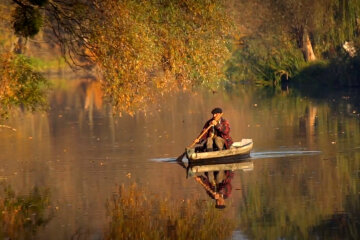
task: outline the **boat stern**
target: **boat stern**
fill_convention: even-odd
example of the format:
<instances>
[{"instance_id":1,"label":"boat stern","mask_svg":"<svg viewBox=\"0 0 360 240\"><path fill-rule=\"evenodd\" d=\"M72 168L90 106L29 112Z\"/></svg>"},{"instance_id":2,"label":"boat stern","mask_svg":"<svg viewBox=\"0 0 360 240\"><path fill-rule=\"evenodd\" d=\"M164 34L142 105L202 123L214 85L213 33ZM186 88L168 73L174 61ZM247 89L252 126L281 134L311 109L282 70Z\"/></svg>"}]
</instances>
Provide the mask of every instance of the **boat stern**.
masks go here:
<instances>
[{"instance_id":1,"label":"boat stern","mask_svg":"<svg viewBox=\"0 0 360 240\"><path fill-rule=\"evenodd\" d=\"M191 159L193 154L195 154L195 148L186 148L185 150L187 158L190 159Z\"/></svg>"}]
</instances>

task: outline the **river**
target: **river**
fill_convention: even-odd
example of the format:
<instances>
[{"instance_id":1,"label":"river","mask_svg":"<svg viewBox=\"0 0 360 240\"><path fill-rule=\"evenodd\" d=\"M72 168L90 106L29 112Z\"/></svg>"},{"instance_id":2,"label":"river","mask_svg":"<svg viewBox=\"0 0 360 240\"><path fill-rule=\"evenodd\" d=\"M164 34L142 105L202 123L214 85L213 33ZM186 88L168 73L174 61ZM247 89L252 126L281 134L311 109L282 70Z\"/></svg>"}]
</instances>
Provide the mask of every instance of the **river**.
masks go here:
<instances>
[{"instance_id":1,"label":"river","mask_svg":"<svg viewBox=\"0 0 360 240\"><path fill-rule=\"evenodd\" d=\"M152 195L177 201L196 198L208 202L212 202L202 187L191 178L186 178L186 172L174 161L200 132L204 122L211 117L210 110L215 107L222 107L225 117L230 123L232 139L238 141L244 138L253 138L254 146L249 161L254 165L249 171L235 170L232 182L232 192L227 201L227 207L224 211L235 225L231 239L259 239L354 238L359 237L360 183L360 118L351 95L343 94L315 99L302 96L291 91L281 92L258 90L243 85L230 92L178 93L162 97L158 102L151 105L146 113L140 112L132 116L124 115L113 115L111 107L102 100L100 87L91 81L72 80L55 82L53 92L49 98L50 108L47 112L37 113L14 111L3 125L10 126L0 128L0 178L18 194L26 195L35 187L49 190L50 205L46 208L53 213L48 223L36 230L36 239L102 239L109 222L106 212L106 203L122 184L128 185L135 183Z\"/></svg>"}]
</instances>

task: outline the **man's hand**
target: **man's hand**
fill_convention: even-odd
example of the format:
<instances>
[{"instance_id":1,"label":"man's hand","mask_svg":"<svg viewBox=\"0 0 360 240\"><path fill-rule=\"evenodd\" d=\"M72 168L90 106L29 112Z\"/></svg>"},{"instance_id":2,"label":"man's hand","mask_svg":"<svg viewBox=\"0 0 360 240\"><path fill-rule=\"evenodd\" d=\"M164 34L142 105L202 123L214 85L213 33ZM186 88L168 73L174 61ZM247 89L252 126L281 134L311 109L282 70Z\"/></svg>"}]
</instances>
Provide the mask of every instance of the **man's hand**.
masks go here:
<instances>
[{"instance_id":1,"label":"man's hand","mask_svg":"<svg viewBox=\"0 0 360 240\"><path fill-rule=\"evenodd\" d=\"M212 120L210 124L210 125L214 126L217 125L218 122L216 120Z\"/></svg>"}]
</instances>

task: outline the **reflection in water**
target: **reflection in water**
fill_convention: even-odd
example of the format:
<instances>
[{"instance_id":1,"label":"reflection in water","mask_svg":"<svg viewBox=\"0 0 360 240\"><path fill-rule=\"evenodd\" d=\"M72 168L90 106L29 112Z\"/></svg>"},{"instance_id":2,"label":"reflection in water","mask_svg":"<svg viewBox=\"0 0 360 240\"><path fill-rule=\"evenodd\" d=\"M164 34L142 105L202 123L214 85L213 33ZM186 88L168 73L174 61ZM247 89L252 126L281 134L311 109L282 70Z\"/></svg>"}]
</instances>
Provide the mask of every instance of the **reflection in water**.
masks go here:
<instances>
[{"instance_id":1,"label":"reflection in water","mask_svg":"<svg viewBox=\"0 0 360 240\"><path fill-rule=\"evenodd\" d=\"M256 239L335 239L359 239L359 212L360 206L359 195L360 183L359 179L360 161L360 154L356 152L345 153L339 153L334 160L320 160L316 158L302 159L306 162L293 161L291 165L279 165L280 161L273 161L271 165L252 176L247 183L248 187L244 193L244 200L241 204L239 210L241 229L250 237Z\"/></svg>"},{"instance_id":2,"label":"reflection in water","mask_svg":"<svg viewBox=\"0 0 360 240\"><path fill-rule=\"evenodd\" d=\"M110 221L108 227L105 231L105 239L167 239L171 240L176 239L182 239L186 240L191 239L228 239L234 229L234 225L223 213L216 211L210 204L205 204L199 199L192 199L177 201L152 195L136 185L137 184L133 184L128 187L122 185L119 190L107 204L107 210Z\"/></svg>"},{"instance_id":3,"label":"reflection in water","mask_svg":"<svg viewBox=\"0 0 360 240\"><path fill-rule=\"evenodd\" d=\"M50 205L49 194L49 190L41 190L35 187L31 193L23 196L15 194L11 187L7 185L3 182L0 186L1 187L0 198L0 223L1 227L0 234L0 239L31 239L35 237L38 230L46 225L52 219L49 209Z\"/></svg>"},{"instance_id":4,"label":"reflection in water","mask_svg":"<svg viewBox=\"0 0 360 240\"><path fill-rule=\"evenodd\" d=\"M221 158L216 165L216 163L201 164L191 163L186 166L184 162L180 160L177 162L182 168L186 169L186 177L192 177L203 187L210 198L215 200L215 208L222 209L226 207L225 200L231 195L232 191L232 179L234 178L235 170L240 170L246 171L253 170L253 163L250 161L242 161L221 163Z\"/></svg>"},{"instance_id":5,"label":"reflection in water","mask_svg":"<svg viewBox=\"0 0 360 240\"><path fill-rule=\"evenodd\" d=\"M73 80L55 84L56 90L50 99L51 109L48 114L15 112L9 121L0 123L16 130L0 127L0 179L5 179L18 192L28 192L35 186L48 186L51 190L52 199L56 199L57 214L39 233L37 239L48 239L49 234L55 239L70 239L75 232L87 233L90 239L99 239L103 234L103 225L106 220L104 205L108 196L117 186L130 181L136 182L140 189L146 189L146 198L158 198L160 202L166 199L159 196L167 195L170 210L174 204L188 207L182 200L191 198L192 204L209 205L204 211L219 213L230 212L226 220L239 227L235 230L250 239L310 238L331 233L331 223L342 219L345 228L338 228L337 232L355 232L358 206L360 159L360 126L358 116L347 98L314 101L291 94L291 88L287 95L276 95L262 91L254 92L245 88L230 94L217 93L180 94L165 97L147 113L136 113L134 117L112 115L112 107L100 101L101 91L88 80ZM234 139L252 138L255 143L251 159L253 166L247 166L247 173L233 168L224 170L236 171L231 181L232 193L226 201L226 208L220 211L214 208L214 200L210 199L203 187L193 179L184 178L184 169L163 160L173 161L193 139L214 106L222 107L231 125L231 134ZM207 176L203 173L220 170L209 166L194 166L188 174ZM155 207L152 219L161 219ZM203 211L190 205L189 211ZM174 222L169 222L169 229L173 229ZM164 216L165 223L167 227L168 215ZM155 158L162 159L157 161L148 161Z\"/></svg>"},{"instance_id":6,"label":"reflection in water","mask_svg":"<svg viewBox=\"0 0 360 240\"><path fill-rule=\"evenodd\" d=\"M227 170L219 170L221 171L206 172L202 175L198 176L195 176L195 180L201 184L204 188L209 196L213 199L215 200L215 208L217 208L221 209L226 207L225 200L226 199L231 195L232 188L231 181L234 175L234 172Z\"/></svg>"}]
</instances>

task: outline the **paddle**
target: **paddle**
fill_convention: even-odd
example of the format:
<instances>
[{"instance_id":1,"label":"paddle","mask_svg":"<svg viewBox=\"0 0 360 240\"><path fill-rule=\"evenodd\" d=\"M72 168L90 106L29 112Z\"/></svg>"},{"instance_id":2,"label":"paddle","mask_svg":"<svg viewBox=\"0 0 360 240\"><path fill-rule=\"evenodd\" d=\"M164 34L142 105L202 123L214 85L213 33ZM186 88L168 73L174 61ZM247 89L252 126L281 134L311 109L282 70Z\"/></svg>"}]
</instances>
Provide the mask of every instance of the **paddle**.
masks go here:
<instances>
[{"instance_id":1,"label":"paddle","mask_svg":"<svg viewBox=\"0 0 360 240\"><path fill-rule=\"evenodd\" d=\"M223 198L224 197L220 194L212 190L209 186L205 184L201 178L202 177L196 176L193 178L204 187L204 189L208 191L214 198L215 199L219 198Z\"/></svg>"},{"instance_id":2,"label":"paddle","mask_svg":"<svg viewBox=\"0 0 360 240\"><path fill-rule=\"evenodd\" d=\"M214 191L202 181L201 177L197 176L195 176L194 179L201 185L214 197L215 197L216 193L215 191Z\"/></svg>"},{"instance_id":3,"label":"paddle","mask_svg":"<svg viewBox=\"0 0 360 240\"><path fill-rule=\"evenodd\" d=\"M198 142L209 130L212 126L215 126L211 124L208 127L202 131L200 135L196 138L190 146L187 147L190 148L191 148L195 146ZM176 160L176 161L180 162L185 155L186 153L186 151L182 153ZM220 121L218 120L222 117L223 113L221 113L217 115L214 119L216 121Z\"/></svg>"}]
</instances>

